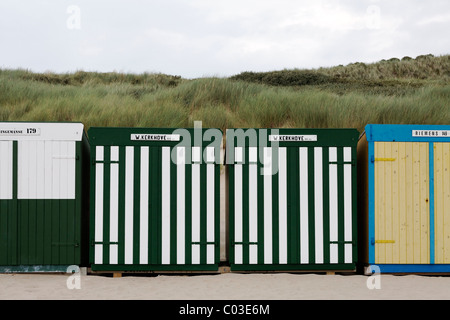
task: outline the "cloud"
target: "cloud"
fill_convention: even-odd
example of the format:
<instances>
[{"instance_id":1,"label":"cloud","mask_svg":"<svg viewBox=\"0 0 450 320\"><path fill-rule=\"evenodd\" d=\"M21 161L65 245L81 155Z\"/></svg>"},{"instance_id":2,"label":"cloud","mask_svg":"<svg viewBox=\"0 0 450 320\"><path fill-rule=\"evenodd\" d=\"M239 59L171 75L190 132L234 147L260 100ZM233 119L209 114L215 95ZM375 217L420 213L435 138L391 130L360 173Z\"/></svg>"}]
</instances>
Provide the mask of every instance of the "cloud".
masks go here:
<instances>
[{"instance_id":1,"label":"cloud","mask_svg":"<svg viewBox=\"0 0 450 320\"><path fill-rule=\"evenodd\" d=\"M359 61L371 62L392 57L413 56L426 53L445 54L450 52L450 40L446 33L450 28L450 2L446 0L431 0L426 3L420 0L360 0L318 0L314 1L298 0L159 0L99 1L76 0L66 3L55 0L25 0L21 1L3 0L0 4L0 37L4 50L0 50L0 66L30 68L37 71L52 70L59 72L87 68L98 71L127 70L134 72L150 71L177 74L186 77L196 77L208 74L230 75L243 71L274 70L284 68L312 68ZM68 11L68 7L74 5L79 9L78 21L80 28L69 29L66 22L78 12Z\"/></svg>"},{"instance_id":2,"label":"cloud","mask_svg":"<svg viewBox=\"0 0 450 320\"><path fill-rule=\"evenodd\" d=\"M450 22L450 14L437 14L439 15L434 15L430 17L428 17L417 22L417 25L420 26L426 26L432 24L449 24Z\"/></svg>"}]
</instances>

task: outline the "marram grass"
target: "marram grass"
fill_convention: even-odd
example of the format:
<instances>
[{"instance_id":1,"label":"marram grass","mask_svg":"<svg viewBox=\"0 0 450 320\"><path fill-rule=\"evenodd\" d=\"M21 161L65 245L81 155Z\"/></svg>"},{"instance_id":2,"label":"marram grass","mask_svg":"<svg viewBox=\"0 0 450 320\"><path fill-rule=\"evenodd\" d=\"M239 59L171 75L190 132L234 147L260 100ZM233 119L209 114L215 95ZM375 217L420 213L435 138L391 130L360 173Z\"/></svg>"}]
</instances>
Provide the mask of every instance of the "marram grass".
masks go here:
<instances>
[{"instance_id":1,"label":"marram grass","mask_svg":"<svg viewBox=\"0 0 450 320\"><path fill-rule=\"evenodd\" d=\"M87 129L92 126L147 127L194 127L194 121L202 121L203 127L216 127L221 129L242 127L251 128L293 127L302 128L356 128L361 131L369 123L416 124L450 124L450 56L433 57L425 56L421 58L385 61L370 65L356 64L316 70L290 70L262 73L244 73L228 78L204 78L189 80L178 77L159 74L131 74L78 72L71 74L40 74L22 70L0 70L0 121L78 121L84 123Z\"/></svg>"}]
</instances>

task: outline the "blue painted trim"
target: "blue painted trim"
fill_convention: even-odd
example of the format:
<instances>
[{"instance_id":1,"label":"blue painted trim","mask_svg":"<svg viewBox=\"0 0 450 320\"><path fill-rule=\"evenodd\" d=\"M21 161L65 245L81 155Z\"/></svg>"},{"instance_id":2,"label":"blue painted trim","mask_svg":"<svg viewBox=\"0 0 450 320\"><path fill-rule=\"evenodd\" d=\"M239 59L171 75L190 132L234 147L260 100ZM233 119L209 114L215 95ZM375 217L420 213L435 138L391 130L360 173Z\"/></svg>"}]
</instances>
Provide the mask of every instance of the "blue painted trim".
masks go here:
<instances>
[{"instance_id":1,"label":"blue painted trim","mask_svg":"<svg viewBox=\"0 0 450 320\"><path fill-rule=\"evenodd\" d=\"M450 142L450 137L440 137L438 138L430 136L426 137L413 137L412 134L413 130L429 130L427 131L441 130L450 131L450 125L401 125L379 124L370 124L365 127L366 136L368 141L382 141L389 142L387 141L416 142Z\"/></svg>"},{"instance_id":2,"label":"blue painted trim","mask_svg":"<svg viewBox=\"0 0 450 320\"><path fill-rule=\"evenodd\" d=\"M374 264L370 266L373 274L375 269L377 271L377 266L380 273L450 273L450 264L392 264Z\"/></svg>"},{"instance_id":3,"label":"blue painted trim","mask_svg":"<svg viewBox=\"0 0 450 320\"><path fill-rule=\"evenodd\" d=\"M368 231L369 263L375 263L375 210L375 185L374 154L374 142L369 142L368 151L368 180L369 178L368 185L368 204L369 208L368 213Z\"/></svg>"},{"instance_id":4,"label":"blue painted trim","mask_svg":"<svg viewBox=\"0 0 450 320\"><path fill-rule=\"evenodd\" d=\"M434 143L430 143L429 146L429 193L430 215L430 263L433 264L435 263L435 231L434 227L435 225L434 218L435 220L434 203L435 202L434 195Z\"/></svg>"}]
</instances>

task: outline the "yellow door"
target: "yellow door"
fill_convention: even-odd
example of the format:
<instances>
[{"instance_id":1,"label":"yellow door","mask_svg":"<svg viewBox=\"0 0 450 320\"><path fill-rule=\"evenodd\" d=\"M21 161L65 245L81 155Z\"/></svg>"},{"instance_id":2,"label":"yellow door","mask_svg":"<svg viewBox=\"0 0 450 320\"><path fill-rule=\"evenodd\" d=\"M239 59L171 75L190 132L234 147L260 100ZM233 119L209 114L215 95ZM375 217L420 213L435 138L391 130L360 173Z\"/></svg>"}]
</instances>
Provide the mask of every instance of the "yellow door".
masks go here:
<instances>
[{"instance_id":1,"label":"yellow door","mask_svg":"<svg viewBox=\"0 0 450 320\"><path fill-rule=\"evenodd\" d=\"M375 263L380 264L430 264L430 255L429 214L430 210L429 189L429 143L405 142L375 142Z\"/></svg>"},{"instance_id":2,"label":"yellow door","mask_svg":"<svg viewBox=\"0 0 450 320\"><path fill-rule=\"evenodd\" d=\"M434 146L434 206L435 254L435 264L446 264L450 263L450 143L435 143Z\"/></svg>"}]
</instances>

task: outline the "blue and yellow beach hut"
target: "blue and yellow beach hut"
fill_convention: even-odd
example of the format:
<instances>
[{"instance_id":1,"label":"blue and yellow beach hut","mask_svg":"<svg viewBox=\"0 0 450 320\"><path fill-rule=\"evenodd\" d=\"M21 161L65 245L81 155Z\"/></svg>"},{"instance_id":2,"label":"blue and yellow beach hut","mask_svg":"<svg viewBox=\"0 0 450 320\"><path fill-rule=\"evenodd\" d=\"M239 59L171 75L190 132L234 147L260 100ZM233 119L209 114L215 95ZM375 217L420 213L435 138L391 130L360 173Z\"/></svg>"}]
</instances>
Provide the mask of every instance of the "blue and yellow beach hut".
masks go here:
<instances>
[{"instance_id":1,"label":"blue and yellow beach hut","mask_svg":"<svg viewBox=\"0 0 450 320\"><path fill-rule=\"evenodd\" d=\"M378 271L384 273L450 273L450 125L372 125L367 125L359 140L358 147L359 181L359 213L361 253L360 257L368 272Z\"/></svg>"}]
</instances>

